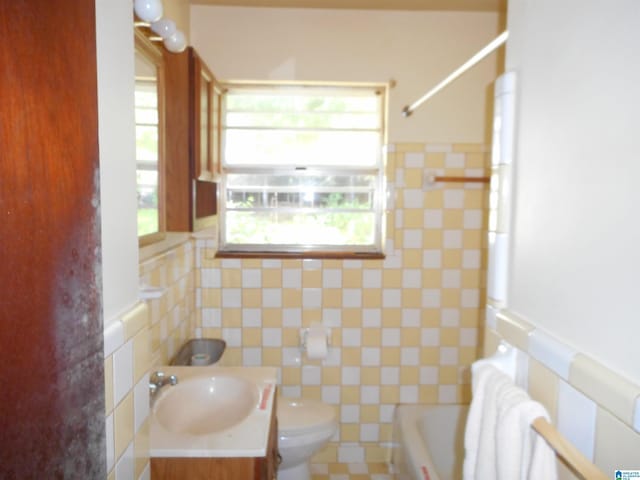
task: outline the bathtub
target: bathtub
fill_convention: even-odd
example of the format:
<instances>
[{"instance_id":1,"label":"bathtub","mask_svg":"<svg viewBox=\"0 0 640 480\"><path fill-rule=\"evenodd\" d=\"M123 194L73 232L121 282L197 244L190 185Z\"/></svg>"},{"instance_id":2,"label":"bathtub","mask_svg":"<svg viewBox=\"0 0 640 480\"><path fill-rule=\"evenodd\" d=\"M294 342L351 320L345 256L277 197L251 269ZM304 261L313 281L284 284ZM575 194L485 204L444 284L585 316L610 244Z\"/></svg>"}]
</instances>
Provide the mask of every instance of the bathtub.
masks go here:
<instances>
[{"instance_id":1,"label":"bathtub","mask_svg":"<svg viewBox=\"0 0 640 480\"><path fill-rule=\"evenodd\" d=\"M462 476L462 467L464 455L464 434L468 405L400 405L395 409L393 424L393 441L392 461L396 480L460 480Z\"/></svg>"}]
</instances>

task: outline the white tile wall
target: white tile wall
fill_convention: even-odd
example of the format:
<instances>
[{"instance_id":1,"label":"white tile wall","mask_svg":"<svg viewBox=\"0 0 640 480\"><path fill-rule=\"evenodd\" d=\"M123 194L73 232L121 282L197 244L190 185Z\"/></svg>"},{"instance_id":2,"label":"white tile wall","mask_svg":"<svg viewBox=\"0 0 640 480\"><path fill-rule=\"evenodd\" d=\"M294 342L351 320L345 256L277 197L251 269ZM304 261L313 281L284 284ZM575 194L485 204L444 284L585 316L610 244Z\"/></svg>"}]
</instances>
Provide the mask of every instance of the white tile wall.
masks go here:
<instances>
[{"instance_id":1,"label":"white tile wall","mask_svg":"<svg viewBox=\"0 0 640 480\"><path fill-rule=\"evenodd\" d=\"M379 366L381 363L381 351L379 347L362 347L361 352L361 362L363 366Z\"/></svg>"},{"instance_id":2,"label":"white tile wall","mask_svg":"<svg viewBox=\"0 0 640 480\"><path fill-rule=\"evenodd\" d=\"M462 153L447 153L445 157L445 168L464 168L465 164L465 155Z\"/></svg>"},{"instance_id":3,"label":"white tile wall","mask_svg":"<svg viewBox=\"0 0 640 480\"><path fill-rule=\"evenodd\" d=\"M362 308L362 289L343 289L342 294L342 301L343 307L348 308Z\"/></svg>"},{"instance_id":4,"label":"white tile wall","mask_svg":"<svg viewBox=\"0 0 640 480\"><path fill-rule=\"evenodd\" d=\"M363 310L363 327L380 327L382 323L382 313L381 309L377 308L367 308Z\"/></svg>"},{"instance_id":5,"label":"white tile wall","mask_svg":"<svg viewBox=\"0 0 640 480\"><path fill-rule=\"evenodd\" d=\"M284 308L283 311L283 327L300 327L302 324L302 309L298 308Z\"/></svg>"},{"instance_id":6,"label":"white tile wall","mask_svg":"<svg viewBox=\"0 0 640 480\"><path fill-rule=\"evenodd\" d=\"M282 305L282 290L275 288L267 288L262 290L262 298L263 306L267 308L280 308Z\"/></svg>"},{"instance_id":7,"label":"white tile wall","mask_svg":"<svg viewBox=\"0 0 640 480\"><path fill-rule=\"evenodd\" d=\"M419 368L420 383L426 385L437 385L439 376L438 367L432 366L425 366Z\"/></svg>"},{"instance_id":8,"label":"white tile wall","mask_svg":"<svg viewBox=\"0 0 640 480\"><path fill-rule=\"evenodd\" d=\"M261 270L257 269L242 269L242 284L243 288L261 288L262 284Z\"/></svg>"},{"instance_id":9,"label":"white tile wall","mask_svg":"<svg viewBox=\"0 0 640 480\"><path fill-rule=\"evenodd\" d=\"M283 269L282 274L283 278L282 279L283 288L302 288L302 270L298 269Z\"/></svg>"},{"instance_id":10,"label":"white tile wall","mask_svg":"<svg viewBox=\"0 0 640 480\"><path fill-rule=\"evenodd\" d=\"M132 442L120 458L116 465L115 470L115 480L130 480L134 479L135 472L135 468L134 449Z\"/></svg>"},{"instance_id":11,"label":"white tile wall","mask_svg":"<svg viewBox=\"0 0 640 480\"><path fill-rule=\"evenodd\" d=\"M442 228L443 224L443 214L442 210L424 209L424 215L423 224L426 229L438 229Z\"/></svg>"},{"instance_id":12,"label":"white tile wall","mask_svg":"<svg viewBox=\"0 0 640 480\"><path fill-rule=\"evenodd\" d=\"M419 400L418 389L418 385L401 385L400 388L400 403L417 403Z\"/></svg>"},{"instance_id":13,"label":"white tile wall","mask_svg":"<svg viewBox=\"0 0 640 480\"><path fill-rule=\"evenodd\" d=\"M382 270L370 269L365 269L363 272L363 285L362 283L363 288L382 288Z\"/></svg>"},{"instance_id":14,"label":"white tile wall","mask_svg":"<svg viewBox=\"0 0 640 480\"><path fill-rule=\"evenodd\" d=\"M436 328L421 328L421 344L424 346L439 346L440 342L440 330Z\"/></svg>"},{"instance_id":15,"label":"white tile wall","mask_svg":"<svg viewBox=\"0 0 640 480\"><path fill-rule=\"evenodd\" d=\"M532 357L536 359L555 372L564 380L568 382L571 364L576 353L575 350L569 348L567 345L560 342L538 329L536 329L529 335L529 352Z\"/></svg>"},{"instance_id":16,"label":"white tile wall","mask_svg":"<svg viewBox=\"0 0 640 480\"><path fill-rule=\"evenodd\" d=\"M508 234L497 234L489 231L488 237L489 245L487 283L487 293L488 297L498 302L507 302L508 268L509 243Z\"/></svg>"},{"instance_id":17,"label":"white tile wall","mask_svg":"<svg viewBox=\"0 0 640 480\"><path fill-rule=\"evenodd\" d=\"M338 461L341 463L365 463L365 452L364 448L356 445L348 445L344 444L338 448Z\"/></svg>"},{"instance_id":18,"label":"white tile wall","mask_svg":"<svg viewBox=\"0 0 640 480\"><path fill-rule=\"evenodd\" d=\"M442 258L442 254L441 250L424 250L423 255L423 267L427 269L437 269L441 267Z\"/></svg>"},{"instance_id":19,"label":"white tile wall","mask_svg":"<svg viewBox=\"0 0 640 480\"><path fill-rule=\"evenodd\" d=\"M444 249L448 248L457 249L462 248L463 244L463 239L462 230L445 230L443 233L443 239Z\"/></svg>"},{"instance_id":20,"label":"white tile wall","mask_svg":"<svg viewBox=\"0 0 640 480\"><path fill-rule=\"evenodd\" d=\"M237 288L222 288L222 308L239 308L242 306L241 289Z\"/></svg>"},{"instance_id":21,"label":"white tile wall","mask_svg":"<svg viewBox=\"0 0 640 480\"><path fill-rule=\"evenodd\" d=\"M451 152L452 150L452 145L447 143L448 144L442 144L430 143L425 145L425 152L436 153L442 153Z\"/></svg>"},{"instance_id":22,"label":"white tile wall","mask_svg":"<svg viewBox=\"0 0 640 480\"><path fill-rule=\"evenodd\" d=\"M460 322L460 311L457 309L443 308L440 313L441 317L441 325L444 327L455 327L459 326Z\"/></svg>"},{"instance_id":23,"label":"white tile wall","mask_svg":"<svg viewBox=\"0 0 640 480\"><path fill-rule=\"evenodd\" d=\"M560 381L558 392L558 430L588 459L593 461L594 457L595 435L597 408L597 404L564 381Z\"/></svg>"},{"instance_id":24,"label":"white tile wall","mask_svg":"<svg viewBox=\"0 0 640 480\"><path fill-rule=\"evenodd\" d=\"M124 331L122 323L120 320L116 320L106 325L104 333L104 357L106 358L114 353L117 348L121 346L124 342Z\"/></svg>"},{"instance_id":25,"label":"white tile wall","mask_svg":"<svg viewBox=\"0 0 640 480\"><path fill-rule=\"evenodd\" d=\"M107 471L111 471L113 469L115 460L114 441L114 416L112 412L111 414L106 417L106 451Z\"/></svg>"},{"instance_id":26,"label":"white tile wall","mask_svg":"<svg viewBox=\"0 0 640 480\"><path fill-rule=\"evenodd\" d=\"M361 386L360 391L361 399L361 403L364 404L376 405L380 403L380 386Z\"/></svg>"},{"instance_id":27,"label":"white tile wall","mask_svg":"<svg viewBox=\"0 0 640 480\"><path fill-rule=\"evenodd\" d=\"M219 269L203 268L201 276L201 283L203 288L222 288L221 270Z\"/></svg>"},{"instance_id":28,"label":"white tile wall","mask_svg":"<svg viewBox=\"0 0 640 480\"><path fill-rule=\"evenodd\" d=\"M324 269L323 272L323 276L322 280L323 284L323 288L342 288L342 270L338 269Z\"/></svg>"},{"instance_id":29,"label":"white tile wall","mask_svg":"<svg viewBox=\"0 0 640 480\"><path fill-rule=\"evenodd\" d=\"M410 327L419 327L421 320L421 311L418 309L413 309L403 308L402 313L401 326L409 328Z\"/></svg>"},{"instance_id":30,"label":"white tile wall","mask_svg":"<svg viewBox=\"0 0 640 480\"><path fill-rule=\"evenodd\" d=\"M254 308L242 308L242 324L243 328L256 328L262 326L262 309Z\"/></svg>"},{"instance_id":31,"label":"white tile wall","mask_svg":"<svg viewBox=\"0 0 640 480\"><path fill-rule=\"evenodd\" d=\"M466 249L463 251L462 266L463 269L473 269L478 270L481 266L481 254L480 250Z\"/></svg>"},{"instance_id":32,"label":"white tile wall","mask_svg":"<svg viewBox=\"0 0 640 480\"><path fill-rule=\"evenodd\" d=\"M443 196L444 208L451 208L460 209L464 208L464 190L458 189L453 190L445 190Z\"/></svg>"},{"instance_id":33,"label":"white tile wall","mask_svg":"<svg viewBox=\"0 0 640 480\"><path fill-rule=\"evenodd\" d=\"M385 308L401 308L402 299L402 293L400 289L383 289L382 306Z\"/></svg>"},{"instance_id":34,"label":"white tile wall","mask_svg":"<svg viewBox=\"0 0 640 480\"><path fill-rule=\"evenodd\" d=\"M421 288L422 284L422 274L421 270L413 269L405 269L402 273L402 288Z\"/></svg>"},{"instance_id":35,"label":"white tile wall","mask_svg":"<svg viewBox=\"0 0 640 480\"><path fill-rule=\"evenodd\" d=\"M340 327L342 323L341 319L342 317L342 313L341 309L334 308L323 308L322 313L322 324L326 327Z\"/></svg>"},{"instance_id":36,"label":"white tile wall","mask_svg":"<svg viewBox=\"0 0 640 480\"><path fill-rule=\"evenodd\" d=\"M133 387L133 340L129 340L122 347L115 351L113 355L114 397L115 406L122 400Z\"/></svg>"},{"instance_id":37,"label":"white tile wall","mask_svg":"<svg viewBox=\"0 0 640 480\"><path fill-rule=\"evenodd\" d=\"M405 154L404 160L406 168L424 168L425 157L424 153L414 152L410 152Z\"/></svg>"},{"instance_id":38,"label":"white tile wall","mask_svg":"<svg viewBox=\"0 0 640 480\"><path fill-rule=\"evenodd\" d=\"M447 404L448 403L456 403L457 399L457 390L455 385L438 385L438 402Z\"/></svg>"},{"instance_id":39,"label":"white tile wall","mask_svg":"<svg viewBox=\"0 0 640 480\"><path fill-rule=\"evenodd\" d=\"M403 229L403 248L422 248L423 242L423 231L415 229Z\"/></svg>"},{"instance_id":40,"label":"white tile wall","mask_svg":"<svg viewBox=\"0 0 640 480\"><path fill-rule=\"evenodd\" d=\"M404 189L403 192L404 208L423 208L423 202L424 194L422 190L412 189Z\"/></svg>"},{"instance_id":41,"label":"white tile wall","mask_svg":"<svg viewBox=\"0 0 640 480\"><path fill-rule=\"evenodd\" d=\"M148 417L149 413L149 375L147 372L141 379L134 388L134 421L135 431L138 431Z\"/></svg>"},{"instance_id":42,"label":"white tile wall","mask_svg":"<svg viewBox=\"0 0 640 480\"><path fill-rule=\"evenodd\" d=\"M139 480L151 480L150 467L150 466L151 465L147 464L144 469L139 478Z\"/></svg>"},{"instance_id":43,"label":"white tile wall","mask_svg":"<svg viewBox=\"0 0 640 480\"><path fill-rule=\"evenodd\" d=\"M422 290L422 306L425 308L440 308L440 300L441 294L439 289L434 289L426 288Z\"/></svg>"},{"instance_id":44,"label":"white tile wall","mask_svg":"<svg viewBox=\"0 0 640 480\"><path fill-rule=\"evenodd\" d=\"M263 260L262 261L262 267L265 268L281 269L282 267L282 262L281 260L273 259L265 259Z\"/></svg>"}]
</instances>

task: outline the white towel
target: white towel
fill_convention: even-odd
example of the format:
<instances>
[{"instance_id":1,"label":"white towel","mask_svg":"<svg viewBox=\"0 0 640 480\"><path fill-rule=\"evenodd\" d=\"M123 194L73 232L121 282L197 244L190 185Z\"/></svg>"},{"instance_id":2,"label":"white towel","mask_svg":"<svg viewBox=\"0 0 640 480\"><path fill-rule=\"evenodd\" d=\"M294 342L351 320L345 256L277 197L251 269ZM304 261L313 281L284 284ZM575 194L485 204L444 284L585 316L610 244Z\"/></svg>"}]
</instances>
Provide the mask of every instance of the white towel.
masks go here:
<instances>
[{"instance_id":1,"label":"white towel","mask_svg":"<svg viewBox=\"0 0 640 480\"><path fill-rule=\"evenodd\" d=\"M499 408L496 435L496 452L497 480L555 480L557 476L556 461L555 453L543 439L531 429L531 423L539 417L549 418L546 409L538 402L532 400L525 391L515 385L511 385L499 392Z\"/></svg>"},{"instance_id":2,"label":"white towel","mask_svg":"<svg viewBox=\"0 0 640 480\"><path fill-rule=\"evenodd\" d=\"M467 480L496 478L495 451L495 433L497 418L497 391L504 385L512 383L509 378L491 364L479 363L473 367L472 386L472 399L466 423L464 444L465 448L465 456L463 464L463 479Z\"/></svg>"},{"instance_id":3,"label":"white towel","mask_svg":"<svg viewBox=\"0 0 640 480\"><path fill-rule=\"evenodd\" d=\"M463 465L463 480L470 480L557 480L555 452L531 428L532 421L541 416L548 419L548 414L542 405L530 399L526 391L515 385L512 379L490 364L480 361L473 367L472 389L473 395L465 431L465 457Z\"/></svg>"},{"instance_id":4,"label":"white towel","mask_svg":"<svg viewBox=\"0 0 640 480\"><path fill-rule=\"evenodd\" d=\"M524 390L514 387L514 389L520 390L519 397L525 399L513 403L502 411L499 416L496 441L497 449L498 480L510 480L518 478L524 480L557 480L556 457L555 453L542 437L531 429L531 424L536 418L543 417L548 421L549 417L545 408L538 402L531 400Z\"/></svg>"},{"instance_id":5,"label":"white towel","mask_svg":"<svg viewBox=\"0 0 640 480\"><path fill-rule=\"evenodd\" d=\"M482 412L484 405L486 384L494 371L490 368L484 368L480 367L476 370L474 365L471 378L472 384L472 400L469 409L465 428L464 439L464 446L465 452L463 466L463 480L470 480L474 478L477 460L480 435L480 431L482 424Z\"/></svg>"}]
</instances>

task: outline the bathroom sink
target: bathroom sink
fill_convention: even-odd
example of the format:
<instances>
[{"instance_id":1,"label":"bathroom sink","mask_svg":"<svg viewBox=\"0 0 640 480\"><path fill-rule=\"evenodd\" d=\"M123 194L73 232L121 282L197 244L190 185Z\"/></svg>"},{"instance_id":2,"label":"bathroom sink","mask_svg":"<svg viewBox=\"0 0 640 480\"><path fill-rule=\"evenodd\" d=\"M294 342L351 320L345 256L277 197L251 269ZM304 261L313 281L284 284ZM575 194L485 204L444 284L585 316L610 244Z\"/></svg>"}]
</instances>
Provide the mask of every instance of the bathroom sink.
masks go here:
<instances>
[{"instance_id":1,"label":"bathroom sink","mask_svg":"<svg viewBox=\"0 0 640 480\"><path fill-rule=\"evenodd\" d=\"M214 375L189 378L173 386L165 386L159 394L152 407L153 414L158 422L166 429L174 433L198 435L204 435L228 429L241 422L257 408L261 394L255 383L240 377L231 375Z\"/></svg>"},{"instance_id":2,"label":"bathroom sink","mask_svg":"<svg viewBox=\"0 0 640 480\"><path fill-rule=\"evenodd\" d=\"M210 366L158 366L159 371L164 373L165 380L150 398L149 427L150 457L166 458L189 457L225 458L230 457L261 457L266 455L277 390L277 371L275 367L257 367L223 366L218 364ZM178 382L172 386L170 380L173 375Z\"/></svg>"},{"instance_id":3,"label":"bathroom sink","mask_svg":"<svg viewBox=\"0 0 640 480\"><path fill-rule=\"evenodd\" d=\"M219 361L226 348L226 341L216 338L200 338L198 339L191 339L184 344L170 362L170 365L177 366L188 366L197 365L202 366L207 365L211 365Z\"/></svg>"}]
</instances>

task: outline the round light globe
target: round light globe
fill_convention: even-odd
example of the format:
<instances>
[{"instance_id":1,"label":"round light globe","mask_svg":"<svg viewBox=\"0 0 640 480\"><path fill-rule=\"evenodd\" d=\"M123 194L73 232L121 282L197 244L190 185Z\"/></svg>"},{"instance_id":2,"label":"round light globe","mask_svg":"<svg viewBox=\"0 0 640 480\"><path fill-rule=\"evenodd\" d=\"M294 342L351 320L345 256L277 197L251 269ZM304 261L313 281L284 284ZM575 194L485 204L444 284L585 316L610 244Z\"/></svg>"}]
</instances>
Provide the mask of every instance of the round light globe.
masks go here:
<instances>
[{"instance_id":1,"label":"round light globe","mask_svg":"<svg viewBox=\"0 0 640 480\"><path fill-rule=\"evenodd\" d=\"M180 30L176 30L173 34L168 37L164 39L164 44L168 51L174 53L178 53L183 51L186 47L186 39L184 34Z\"/></svg>"},{"instance_id":2,"label":"round light globe","mask_svg":"<svg viewBox=\"0 0 640 480\"><path fill-rule=\"evenodd\" d=\"M164 19L164 18L150 24L150 27L152 31L160 36L164 39L168 38L176 32L176 26L175 22L169 19Z\"/></svg>"},{"instance_id":3,"label":"round light globe","mask_svg":"<svg viewBox=\"0 0 640 480\"><path fill-rule=\"evenodd\" d=\"M157 21L162 17L163 11L163 6L161 0L134 0L134 9L135 13L142 21L151 23Z\"/></svg>"}]
</instances>

